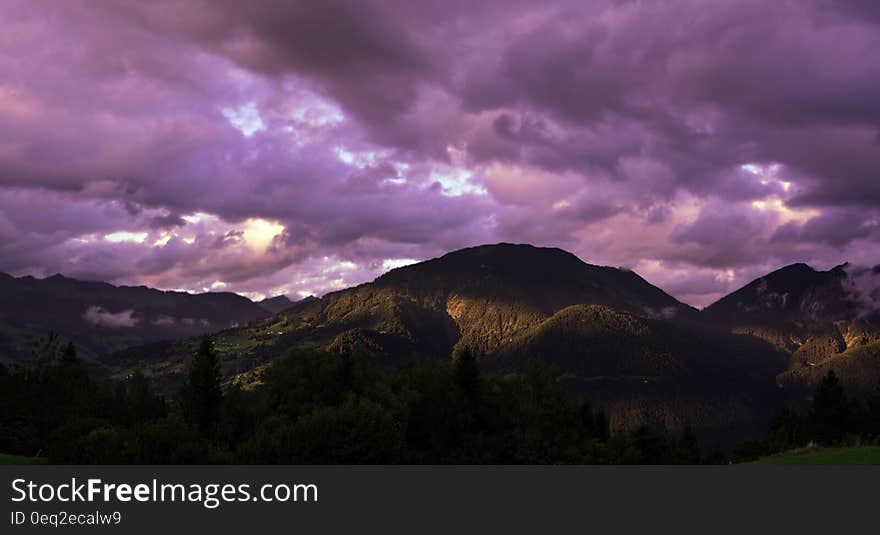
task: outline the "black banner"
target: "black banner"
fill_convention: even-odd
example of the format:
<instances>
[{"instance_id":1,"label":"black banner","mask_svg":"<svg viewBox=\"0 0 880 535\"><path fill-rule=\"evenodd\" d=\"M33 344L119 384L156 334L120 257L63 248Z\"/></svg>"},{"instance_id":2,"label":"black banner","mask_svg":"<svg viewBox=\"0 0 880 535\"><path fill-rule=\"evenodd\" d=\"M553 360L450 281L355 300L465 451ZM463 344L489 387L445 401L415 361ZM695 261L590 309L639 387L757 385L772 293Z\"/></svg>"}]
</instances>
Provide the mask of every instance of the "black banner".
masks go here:
<instances>
[{"instance_id":1,"label":"black banner","mask_svg":"<svg viewBox=\"0 0 880 535\"><path fill-rule=\"evenodd\" d=\"M62 533L177 533L187 529L205 533L336 533L343 532L420 533L424 532L483 533L643 533L648 530L706 533L735 530L766 534L773 528L783 533L830 532L862 526L876 528L876 486L880 478L880 467L592 467L476 466L472 467L360 466L78 466L0 466L3 488L3 533L57 532Z\"/></svg>"}]
</instances>

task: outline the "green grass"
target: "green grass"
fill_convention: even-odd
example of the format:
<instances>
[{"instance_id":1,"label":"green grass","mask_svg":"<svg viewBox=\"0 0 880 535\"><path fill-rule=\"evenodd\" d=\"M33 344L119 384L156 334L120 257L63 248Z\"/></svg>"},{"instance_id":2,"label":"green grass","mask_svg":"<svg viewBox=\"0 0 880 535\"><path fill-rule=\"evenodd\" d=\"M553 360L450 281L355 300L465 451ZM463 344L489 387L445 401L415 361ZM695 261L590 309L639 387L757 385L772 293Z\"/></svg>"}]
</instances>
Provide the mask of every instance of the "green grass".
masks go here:
<instances>
[{"instance_id":1,"label":"green grass","mask_svg":"<svg viewBox=\"0 0 880 535\"><path fill-rule=\"evenodd\" d=\"M761 458L750 464L765 465L880 465L880 445L870 447L836 448L826 448L804 451L783 453Z\"/></svg>"},{"instance_id":2,"label":"green grass","mask_svg":"<svg viewBox=\"0 0 880 535\"><path fill-rule=\"evenodd\" d=\"M0 453L0 465L26 465L47 464L47 458L37 457L38 458L31 457L12 455Z\"/></svg>"}]
</instances>

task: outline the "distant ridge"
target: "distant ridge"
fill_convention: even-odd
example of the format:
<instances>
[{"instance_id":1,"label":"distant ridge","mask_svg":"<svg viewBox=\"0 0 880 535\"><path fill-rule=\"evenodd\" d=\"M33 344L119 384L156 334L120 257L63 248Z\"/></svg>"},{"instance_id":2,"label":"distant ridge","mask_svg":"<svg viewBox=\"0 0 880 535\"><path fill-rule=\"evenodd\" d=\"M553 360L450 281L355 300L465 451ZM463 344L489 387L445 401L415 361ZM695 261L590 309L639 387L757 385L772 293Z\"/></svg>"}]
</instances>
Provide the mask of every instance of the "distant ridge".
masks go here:
<instances>
[{"instance_id":1,"label":"distant ridge","mask_svg":"<svg viewBox=\"0 0 880 535\"><path fill-rule=\"evenodd\" d=\"M708 307L702 314L709 320L733 332L751 335L771 343L789 357L788 369L776 379L781 386L808 388L819 381L829 370L834 370L851 393L869 393L880 385L880 268L857 268L845 263L827 271L818 271L802 263L787 266L755 280Z\"/></svg>"},{"instance_id":2,"label":"distant ridge","mask_svg":"<svg viewBox=\"0 0 880 535\"><path fill-rule=\"evenodd\" d=\"M289 307L294 303L284 295L278 295L278 296L267 298L257 302L258 305L267 311L273 314L280 312Z\"/></svg>"},{"instance_id":3,"label":"distant ridge","mask_svg":"<svg viewBox=\"0 0 880 535\"><path fill-rule=\"evenodd\" d=\"M712 319L728 321L752 321L776 324L787 322L809 323L848 318L855 314L845 282L848 278L845 263L827 271L818 271L803 263L796 263L784 267L759 278L710 305L704 310L704 314Z\"/></svg>"},{"instance_id":4,"label":"distant ridge","mask_svg":"<svg viewBox=\"0 0 880 535\"><path fill-rule=\"evenodd\" d=\"M158 340L181 338L224 329L263 317L271 313L244 297L230 292L191 294L185 292L156 290L142 286L116 286L102 282L81 281L56 274L43 279L28 276L16 278L7 274L0 274L0 362L22 362L30 358L31 348L38 339L51 331L77 343L84 357L90 358L102 353Z\"/></svg>"}]
</instances>

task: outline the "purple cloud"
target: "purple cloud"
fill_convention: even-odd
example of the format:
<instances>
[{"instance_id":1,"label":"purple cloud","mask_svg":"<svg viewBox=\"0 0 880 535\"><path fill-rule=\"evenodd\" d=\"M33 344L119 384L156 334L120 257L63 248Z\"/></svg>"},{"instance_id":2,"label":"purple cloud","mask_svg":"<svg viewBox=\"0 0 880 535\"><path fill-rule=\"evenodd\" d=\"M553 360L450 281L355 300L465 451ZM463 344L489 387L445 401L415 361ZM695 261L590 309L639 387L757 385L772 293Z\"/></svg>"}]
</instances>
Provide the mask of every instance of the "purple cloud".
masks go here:
<instances>
[{"instance_id":1,"label":"purple cloud","mask_svg":"<svg viewBox=\"0 0 880 535\"><path fill-rule=\"evenodd\" d=\"M0 271L54 274L201 291L220 288L255 295L321 293L370 279L390 265L429 257L462 246L507 239L568 248L589 262L628 266L692 304L702 305L754 275L794 260L826 267L850 260L869 266L877 263L880 192L880 63L872 59L880 45L880 18L874 1L771 3L758 1L578 2L341 1L321 2L261 1L51 2L10 0L0 19Z\"/></svg>"}]
</instances>

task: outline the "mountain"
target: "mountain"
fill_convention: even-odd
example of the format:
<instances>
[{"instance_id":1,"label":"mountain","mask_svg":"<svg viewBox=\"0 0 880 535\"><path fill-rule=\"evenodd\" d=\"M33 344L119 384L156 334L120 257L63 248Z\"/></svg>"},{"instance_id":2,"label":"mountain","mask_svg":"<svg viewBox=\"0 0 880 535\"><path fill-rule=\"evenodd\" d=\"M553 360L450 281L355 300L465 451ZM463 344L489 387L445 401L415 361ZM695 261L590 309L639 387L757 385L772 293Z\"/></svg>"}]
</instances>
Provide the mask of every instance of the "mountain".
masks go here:
<instances>
[{"instance_id":1,"label":"mountain","mask_svg":"<svg viewBox=\"0 0 880 535\"><path fill-rule=\"evenodd\" d=\"M523 373L536 363L557 369L561 383L608 410L617 431L646 422L675 431L689 423L718 440L739 439L763 427L780 406L804 402L812 385L833 368L851 393L866 392L880 384L880 268L865 269L844 265L822 272L801 263L788 266L755 280L698 313L629 270L588 264L560 249L502 243L459 250L434 259L390 271L369 283L294 303L282 295L256 303L230 293L194 295L79 281L58 276L41 280L0 275L0 350L17 358L27 354L34 339L52 329L72 338L92 357L100 373L121 378L139 369L163 392L172 392L182 383L199 334L213 332L224 378L246 384L259 382L268 363L296 347L309 346L337 352L367 353L378 366L396 367L427 359L451 359L458 349L469 347L485 370L502 375Z\"/></svg>"},{"instance_id":2,"label":"mountain","mask_svg":"<svg viewBox=\"0 0 880 535\"><path fill-rule=\"evenodd\" d=\"M101 282L82 281L56 275L43 279L24 277L17 278L0 273L0 361L21 362L29 358L34 343L49 332L54 332L75 342L85 358L89 359L103 353L159 340L189 337L228 328L266 316L268 312L248 299L233 293L212 293L196 294L157 290L144 287L115 286Z\"/></svg>"},{"instance_id":3,"label":"mountain","mask_svg":"<svg viewBox=\"0 0 880 535\"><path fill-rule=\"evenodd\" d=\"M789 357L788 369L777 378L780 385L810 387L832 369L839 373L844 385L854 392L870 390L880 384L880 319L879 308L880 268L856 268L845 264L826 271L818 271L805 264L793 264L761 277L706 308L702 313L705 318L735 333L748 334L769 342Z\"/></svg>"},{"instance_id":4,"label":"mountain","mask_svg":"<svg viewBox=\"0 0 880 535\"><path fill-rule=\"evenodd\" d=\"M271 298L266 298L257 302L258 305L269 313L274 314L278 313L291 306L294 302L292 301L284 295L279 295Z\"/></svg>"},{"instance_id":5,"label":"mountain","mask_svg":"<svg viewBox=\"0 0 880 535\"><path fill-rule=\"evenodd\" d=\"M802 327L807 328L823 325L830 320L847 319L857 315L849 289L851 285L845 264L828 271L817 271L802 262L785 267L759 278L707 307L703 314L712 320L740 324L752 324L778 328Z\"/></svg>"},{"instance_id":6,"label":"mountain","mask_svg":"<svg viewBox=\"0 0 880 535\"><path fill-rule=\"evenodd\" d=\"M786 364L769 344L753 338L700 327L699 313L628 270L587 264L566 251L527 245L497 244L459 250L428 261L392 270L374 281L294 305L280 313L215 335L224 375L246 381L258 381L262 367L295 346L312 345L333 351L350 350L368 352L379 365L398 366L425 359L449 359L456 349L468 346L487 370L519 373L538 360L563 372L562 379L574 389L609 406L616 425L628 426L647 421L671 428L679 428L689 421L704 428L729 429L760 422L771 404L763 401L776 393L774 377ZM120 351L104 361L123 375L140 368L168 388L180 384L193 343L175 342Z\"/></svg>"},{"instance_id":7,"label":"mountain","mask_svg":"<svg viewBox=\"0 0 880 535\"><path fill-rule=\"evenodd\" d=\"M567 306L578 304L596 304L649 317L693 317L696 312L630 271L586 264L575 256L562 250L524 245L498 244L459 250L432 260L392 270L370 283L328 294L322 298L296 303L279 314L219 335L218 345L237 355L272 356L298 344L309 343L336 349L356 347L367 348L383 363L397 365L421 359L449 358L455 347L466 345L483 358L489 359L507 341L544 321Z\"/></svg>"}]
</instances>

